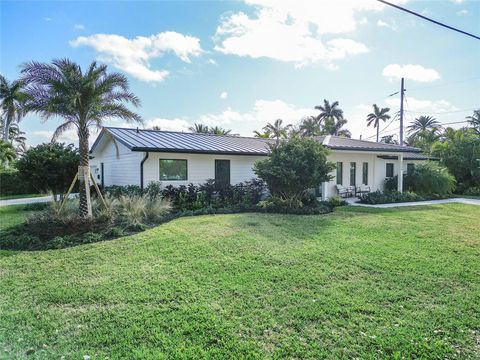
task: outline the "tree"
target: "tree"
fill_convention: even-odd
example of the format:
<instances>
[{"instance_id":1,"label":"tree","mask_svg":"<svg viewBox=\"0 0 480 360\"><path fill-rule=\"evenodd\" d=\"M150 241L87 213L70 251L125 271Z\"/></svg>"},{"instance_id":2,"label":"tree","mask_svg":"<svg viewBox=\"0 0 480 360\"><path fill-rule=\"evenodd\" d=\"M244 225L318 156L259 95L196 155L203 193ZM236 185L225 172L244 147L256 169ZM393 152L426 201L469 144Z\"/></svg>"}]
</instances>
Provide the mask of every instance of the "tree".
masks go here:
<instances>
[{"instance_id":1,"label":"tree","mask_svg":"<svg viewBox=\"0 0 480 360\"><path fill-rule=\"evenodd\" d=\"M330 135L341 136L351 138L351 131L342 128L346 125L348 121L344 118L343 111L339 107L339 101L334 101L331 105L328 100L324 99L324 103L323 106L315 106L315 109L320 110L320 114L316 117L321 127L321 135Z\"/></svg>"},{"instance_id":2,"label":"tree","mask_svg":"<svg viewBox=\"0 0 480 360\"><path fill-rule=\"evenodd\" d=\"M16 152L14 148L10 143L3 140L0 140L0 164L2 167L12 162L16 159Z\"/></svg>"},{"instance_id":3,"label":"tree","mask_svg":"<svg viewBox=\"0 0 480 360\"><path fill-rule=\"evenodd\" d=\"M407 138L407 145L420 148L426 153L430 153L432 145L441 138L440 132L436 129L429 130L423 130L418 132L411 135Z\"/></svg>"},{"instance_id":4,"label":"tree","mask_svg":"<svg viewBox=\"0 0 480 360\"><path fill-rule=\"evenodd\" d=\"M194 126L190 127L189 128L190 131L194 133L201 133L205 134L209 133L209 127L205 125L201 124L194 124Z\"/></svg>"},{"instance_id":5,"label":"tree","mask_svg":"<svg viewBox=\"0 0 480 360\"><path fill-rule=\"evenodd\" d=\"M252 132L254 133L254 137L260 138L264 138L266 139L270 138L271 134L271 133L272 132L268 131L261 132L257 131Z\"/></svg>"},{"instance_id":6,"label":"tree","mask_svg":"<svg viewBox=\"0 0 480 360\"><path fill-rule=\"evenodd\" d=\"M254 171L257 176L266 182L269 189L272 194L286 198L300 198L307 189L316 188L322 183L331 179L330 173L335 167L333 163L327 161L328 151L325 147L313 139L305 138L293 138L288 141L280 143L277 147L273 148L268 158L264 160L257 161L254 166Z\"/></svg>"},{"instance_id":7,"label":"tree","mask_svg":"<svg viewBox=\"0 0 480 360\"><path fill-rule=\"evenodd\" d=\"M26 108L38 114L46 120L52 117L60 117L66 121L54 131L53 140L55 140L65 131L73 128L77 130L80 156L79 169L80 215L86 217L92 215L89 186L89 131L91 127L101 128L106 118L118 118L128 121L142 122L141 116L126 108L125 103L131 104L136 107L141 103L134 94L130 92L127 78L119 73L107 73L107 66L92 62L84 73L79 65L67 59L59 60L53 60L51 64L35 62L31 62L24 65L22 71L28 97Z\"/></svg>"},{"instance_id":8,"label":"tree","mask_svg":"<svg viewBox=\"0 0 480 360\"><path fill-rule=\"evenodd\" d=\"M468 119L469 124L473 127L476 132L476 133L480 135L480 109L477 109L476 111L475 109L473 115L465 117Z\"/></svg>"},{"instance_id":9,"label":"tree","mask_svg":"<svg viewBox=\"0 0 480 360\"><path fill-rule=\"evenodd\" d=\"M380 121L386 122L390 117L391 116L387 113L390 111L390 108L380 108L375 104L373 104L373 112L368 114L367 117L367 126L370 126L372 123L375 129L376 127L376 141L378 144L379 140L379 131Z\"/></svg>"},{"instance_id":10,"label":"tree","mask_svg":"<svg viewBox=\"0 0 480 360\"><path fill-rule=\"evenodd\" d=\"M423 132L430 131L438 132L441 128L440 123L436 119L431 116L420 116L413 121L407 128L409 135L414 137Z\"/></svg>"},{"instance_id":11,"label":"tree","mask_svg":"<svg viewBox=\"0 0 480 360\"><path fill-rule=\"evenodd\" d=\"M454 175L457 181L457 188L460 192L470 187L476 186L480 186L480 165L478 159L480 159L480 135L476 133L473 129L447 129L444 139L435 143L432 147L432 154L440 159L441 163L446 166L450 173Z\"/></svg>"},{"instance_id":12,"label":"tree","mask_svg":"<svg viewBox=\"0 0 480 360\"><path fill-rule=\"evenodd\" d=\"M231 130L227 130L222 128L218 126L216 126L209 129L208 133L216 135L229 135L231 132Z\"/></svg>"},{"instance_id":13,"label":"tree","mask_svg":"<svg viewBox=\"0 0 480 360\"><path fill-rule=\"evenodd\" d=\"M384 135L380 140L381 143L390 144L397 144L398 146L398 141L394 139L394 135Z\"/></svg>"},{"instance_id":14,"label":"tree","mask_svg":"<svg viewBox=\"0 0 480 360\"><path fill-rule=\"evenodd\" d=\"M10 125L14 122L20 122L26 111L24 106L27 96L24 91L24 82L21 80L17 80L10 83L4 76L0 75L0 108L4 117L4 124L2 137L4 141L8 141Z\"/></svg>"},{"instance_id":15,"label":"tree","mask_svg":"<svg viewBox=\"0 0 480 360\"><path fill-rule=\"evenodd\" d=\"M8 131L9 135L8 136L8 141L15 149L17 156L21 156L25 152L26 148L26 141L25 132L21 131L19 127L19 124L14 122L10 124ZM4 133L5 129L5 122L3 118L0 121L0 132Z\"/></svg>"},{"instance_id":16,"label":"tree","mask_svg":"<svg viewBox=\"0 0 480 360\"><path fill-rule=\"evenodd\" d=\"M264 131L270 133L270 138L276 139L276 145L278 146L279 143L281 138L287 138L288 134L288 129L292 126L289 124L284 126L283 124L283 120L281 119L277 119L273 124L269 123L263 128Z\"/></svg>"},{"instance_id":17,"label":"tree","mask_svg":"<svg viewBox=\"0 0 480 360\"><path fill-rule=\"evenodd\" d=\"M73 177L78 170L78 165L80 158L78 151L72 144L68 145L61 143L48 143L36 146L26 151L23 157L18 160L17 167L23 180L39 192L44 192L51 191L56 201L58 194L61 199L70 185Z\"/></svg>"},{"instance_id":18,"label":"tree","mask_svg":"<svg viewBox=\"0 0 480 360\"><path fill-rule=\"evenodd\" d=\"M320 124L318 118L317 118L313 116L309 116L304 118L303 118L299 126L299 129L302 136L306 137L310 137L315 136L320 134Z\"/></svg>"}]
</instances>

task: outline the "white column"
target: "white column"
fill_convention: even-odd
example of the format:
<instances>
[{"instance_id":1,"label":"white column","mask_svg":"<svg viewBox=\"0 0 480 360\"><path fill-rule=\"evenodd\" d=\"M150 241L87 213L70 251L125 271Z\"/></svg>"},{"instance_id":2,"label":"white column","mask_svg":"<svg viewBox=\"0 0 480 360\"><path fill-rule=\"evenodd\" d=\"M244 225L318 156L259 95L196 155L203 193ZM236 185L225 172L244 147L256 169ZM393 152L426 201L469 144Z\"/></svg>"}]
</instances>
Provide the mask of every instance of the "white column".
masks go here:
<instances>
[{"instance_id":1,"label":"white column","mask_svg":"<svg viewBox=\"0 0 480 360\"><path fill-rule=\"evenodd\" d=\"M324 201L328 200L328 193L327 195L328 184L327 182L323 182L321 186L322 186L322 200Z\"/></svg>"},{"instance_id":2,"label":"white column","mask_svg":"<svg viewBox=\"0 0 480 360\"><path fill-rule=\"evenodd\" d=\"M400 192L403 192L403 153L401 153L398 157L399 162L398 173L398 188L396 189Z\"/></svg>"}]
</instances>

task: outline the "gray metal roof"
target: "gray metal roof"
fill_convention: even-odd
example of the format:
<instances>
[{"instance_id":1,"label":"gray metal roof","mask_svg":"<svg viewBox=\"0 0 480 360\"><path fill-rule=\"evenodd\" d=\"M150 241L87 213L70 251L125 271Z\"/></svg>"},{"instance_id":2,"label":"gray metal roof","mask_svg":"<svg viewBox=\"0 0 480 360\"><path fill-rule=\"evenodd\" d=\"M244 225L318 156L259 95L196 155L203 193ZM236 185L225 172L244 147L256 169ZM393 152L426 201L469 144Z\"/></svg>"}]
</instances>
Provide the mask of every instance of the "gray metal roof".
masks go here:
<instances>
[{"instance_id":1,"label":"gray metal roof","mask_svg":"<svg viewBox=\"0 0 480 360\"><path fill-rule=\"evenodd\" d=\"M92 146L92 153L106 131L111 134L115 139L133 151L170 152L193 153L229 154L244 155L255 155L264 156L269 153L269 149L268 145L272 140L266 139L225 135L218 135L137 129L109 127L105 127ZM327 147L334 150L393 152L420 153L420 149L412 147L372 142L371 141L359 140L327 135L314 137L317 141L321 142Z\"/></svg>"}]
</instances>

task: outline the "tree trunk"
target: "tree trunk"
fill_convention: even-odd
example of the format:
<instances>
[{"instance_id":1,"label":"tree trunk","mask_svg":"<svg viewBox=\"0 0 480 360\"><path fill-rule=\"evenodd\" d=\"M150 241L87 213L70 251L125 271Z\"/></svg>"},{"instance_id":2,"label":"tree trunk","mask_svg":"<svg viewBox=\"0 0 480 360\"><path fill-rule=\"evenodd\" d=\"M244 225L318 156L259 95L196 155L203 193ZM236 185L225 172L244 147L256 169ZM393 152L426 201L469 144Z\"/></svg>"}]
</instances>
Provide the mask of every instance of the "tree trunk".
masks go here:
<instances>
[{"instance_id":1,"label":"tree trunk","mask_svg":"<svg viewBox=\"0 0 480 360\"><path fill-rule=\"evenodd\" d=\"M6 142L8 142L9 138L9 130L11 121L7 115L5 118L5 120L3 130L3 140Z\"/></svg>"},{"instance_id":2,"label":"tree trunk","mask_svg":"<svg viewBox=\"0 0 480 360\"><path fill-rule=\"evenodd\" d=\"M377 130L376 141L378 144L379 140L379 124L377 124Z\"/></svg>"},{"instance_id":3,"label":"tree trunk","mask_svg":"<svg viewBox=\"0 0 480 360\"><path fill-rule=\"evenodd\" d=\"M80 215L83 217L91 217L92 213L89 184L89 148L88 139L89 141L89 132L87 127L78 129L79 141L80 162L78 170L79 186L80 206L79 204Z\"/></svg>"}]
</instances>

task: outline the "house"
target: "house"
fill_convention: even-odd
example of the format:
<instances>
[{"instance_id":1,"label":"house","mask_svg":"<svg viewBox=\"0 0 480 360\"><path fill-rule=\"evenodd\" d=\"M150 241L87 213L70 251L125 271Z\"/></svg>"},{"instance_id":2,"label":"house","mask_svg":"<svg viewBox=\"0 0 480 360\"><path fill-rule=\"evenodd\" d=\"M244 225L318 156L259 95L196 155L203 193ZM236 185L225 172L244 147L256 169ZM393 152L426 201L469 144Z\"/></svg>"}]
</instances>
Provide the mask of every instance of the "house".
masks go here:
<instances>
[{"instance_id":1,"label":"house","mask_svg":"<svg viewBox=\"0 0 480 360\"><path fill-rule=\"evenodd\" d=\"M142 187L153 181L159 181L164 185L186 185L190 183L203 183L210 179L214 179L220 183L229 183L233 184L249 180L255 177L253 166L255 162L268 156L269 150L268 144L272 140L257 138L136 129L105 127L99 135L91 148L91 166L94 176L102 186L119 185L138 185ZM401 169L406 172L417 163L429 159L418 148L351 139L327 135L313 138L332 151L328 159L336 164L336 169L332 174L332 180L323 184L319 190L322 198L326 199L337 194L337 185L350 186L367 185L373 190L383 190L385 178L397 175Z\"/></svg>"}]
</instances>

